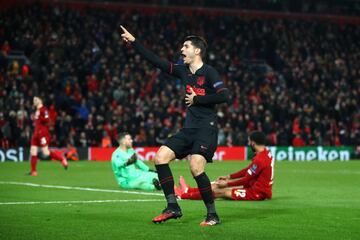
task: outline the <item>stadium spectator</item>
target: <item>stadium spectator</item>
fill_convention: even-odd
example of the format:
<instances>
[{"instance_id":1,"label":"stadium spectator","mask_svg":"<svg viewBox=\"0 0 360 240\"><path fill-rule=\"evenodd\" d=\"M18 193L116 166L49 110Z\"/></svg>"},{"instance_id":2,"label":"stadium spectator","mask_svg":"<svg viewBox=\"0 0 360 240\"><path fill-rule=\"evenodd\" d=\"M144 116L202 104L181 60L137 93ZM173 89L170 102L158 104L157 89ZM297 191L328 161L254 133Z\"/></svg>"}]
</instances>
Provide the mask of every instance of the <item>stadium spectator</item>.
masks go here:
<instances>
[{"instance_id":1,"label":"stadium spectator","mask_svg":"<svg viewBox=\"0 0 360 240\"><path fill-rule=\"evenodd\" d=\"M293 139L292 142L292 146L298 147L302 147L306 145L304 140L301 137L299 133L297 133Z\"/></svg>"},{"instance_id":2,"label":"stadium spectator","mask_svg":"<svg viewBox=\"0 0 360 240\"><path fill-rule=\"evenodd\" d=\"M103 131L103 134L101 147L106 148L111 147L112 145L111 139L107 132L105 131Z\"/></svg>"},{"instance_id":3,"label":"stadium spectator","mask_svg":"<svg viewBox=\"0 0 360 240\"><path fill-rule=\"evenodd\" d=\"M360 30L357 25L337 24L324 21L306 21L290 19L248 19L236 16L216 17L208 13L184 15L161 12L151 16L137 12L119 14L111 11L97 9L77 10L59 6L32 5L25 7L15 7L1 12L4 22L0 36L0 46L9 45L12 50L22 50L31 62L28 75L22 75L23 62L17 61L18 67L14 69L14 63L0 53L0 108L7 123L14 117L9 114L23 108L19 103L24 102L24 110L30 116L32 97L36 94L41 95L50 106L54 105L57 112L53 133L57 138L52 143L59 147L65 146L68 137L62 129L66 117L76 133L74 141L79 142L81 131L86 133L88 146L100 146L103 128L102 118L111 125L117 124L116 132L129 131L136 137L142 130L146 135L146 145L158 146L162 143L157 141L164 119L169 119L172 134L182 125L182 118L185 113L185 104L174 96L184 91L177 80L153 69L133 51L118 43L119 33L113 30L121 22L132 22L148 46L159 51L161 56L178 62L178 56L169 43L177 43L186 31L209 35L208 63L216 67L228 86L233 90L233 105L228 109L219 107L219 127L223 133L228 122L233 132L225 132L221 144L246 145L246 137L236 137L256 128L266 133L270 144L291 145L294 137L292 122L297 119L297 128L306 145L360 145L359 110L360 60L357 54L360 50L356 40L360 38ZM16 132L16 124L9 124L2 130L11 147L19 145L20 138L10 133ZM88 119L78 117L76 108L81 106L80 96L87 101L85 105L89 112ZM167 44L161 45L153 39L166 39ZM25 121L24 126L31 126L31 121ZM175 22L177 30L171 30ZM154 124L148 122L150 115ZM112 143L117 139L112 135ZM189 24L195 21L200 25ZM79 124L85 119L86 124Z\"/></svg>"}]
</instances>

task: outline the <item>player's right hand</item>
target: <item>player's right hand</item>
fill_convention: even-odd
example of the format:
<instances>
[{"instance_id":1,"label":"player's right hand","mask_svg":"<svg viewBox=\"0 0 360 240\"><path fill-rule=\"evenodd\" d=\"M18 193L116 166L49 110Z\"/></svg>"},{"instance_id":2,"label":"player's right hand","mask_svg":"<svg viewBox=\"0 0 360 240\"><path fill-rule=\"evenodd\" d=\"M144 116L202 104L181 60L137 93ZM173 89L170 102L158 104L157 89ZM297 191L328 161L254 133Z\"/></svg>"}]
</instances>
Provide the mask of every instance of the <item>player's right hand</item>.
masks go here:
<instances>
[{"instance_id":1,"label":"player's right hand","mask_svg":"<svg viewBox=\"0 0 360 240\"><path fill-rule=\"evenodd\" d=\"M121 24L120 27L122 29L123 33L121 35L122 39L126 42L131 42L135 41L135 37L130 33L128 32L126 28L124 28Z\"/></svg>"}]
</instances>

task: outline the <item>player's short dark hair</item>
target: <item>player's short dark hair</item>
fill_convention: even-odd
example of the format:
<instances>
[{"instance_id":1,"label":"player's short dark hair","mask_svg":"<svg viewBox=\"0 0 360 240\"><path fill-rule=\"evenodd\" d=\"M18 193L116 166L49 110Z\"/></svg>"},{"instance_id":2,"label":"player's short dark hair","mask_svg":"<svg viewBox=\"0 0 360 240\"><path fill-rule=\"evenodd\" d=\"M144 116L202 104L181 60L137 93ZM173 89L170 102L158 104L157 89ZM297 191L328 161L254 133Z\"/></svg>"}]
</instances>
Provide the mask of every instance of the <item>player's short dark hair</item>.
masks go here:
<instances>
[{"instance_id":1,"label":"player's short dark hair","mask_svg":"<svg viewBox=\"0 0 360 240\"><path fill-rule=\"evenodd\" d=\"M265 145L266 141L266 137L264 133L259 131L254 131L250 133L249 138L252 142L253 141L258 145Z\"/></svg>"},{"instance_id":2,"label":"player's short dark hair","mask_svg":"<svg viewBox=\"0 0 360 240\"><path fill-rule=\"evenodd\" d=\"M127 135L129 135L129 133L128 132L122 132L118 134L118 141L120 145L120 141Z\"/></svg>"},{"instance_id":3,"label":"player's short dark hair","mask_svg":"<svg viewBox=\"0 0 360 240\"><path fill-rule=\"evenodd\" d=\"M201 57L204 59L206 56L207 43L206 40L202 37L195 35L192 35L185 37L184 42L187 41L191 41L192 45L201 50Z\"/></svg>"}]
</instances>

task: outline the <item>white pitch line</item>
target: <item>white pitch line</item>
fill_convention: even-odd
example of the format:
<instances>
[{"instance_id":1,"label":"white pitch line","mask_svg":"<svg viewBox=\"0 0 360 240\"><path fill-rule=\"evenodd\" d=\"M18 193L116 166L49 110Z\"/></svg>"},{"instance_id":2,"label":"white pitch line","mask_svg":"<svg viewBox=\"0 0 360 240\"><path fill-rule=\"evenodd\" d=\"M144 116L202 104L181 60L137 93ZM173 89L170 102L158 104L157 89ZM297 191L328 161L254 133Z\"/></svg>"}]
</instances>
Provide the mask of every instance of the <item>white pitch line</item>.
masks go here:
<instances>
[{"instance_id":1,"label":"white pitch line","mask_svg":"<svg viewBox=\"0 0 360 240\"><path fill-rule=\"evenodd\" d=\"M35 187L50 188L60 189L73 190L91 191L98 192L102 192L121 193L131 194L140 195L145 195L158 196L162 196L164 195L159 193L145 192L130 191L118 190L103 189L91 188L78 187L64 186L48 185L31 183L23 182L12 182L0 181L0 184L4 184L4 185L8 184L13 185L18 185Z\"/></svg>"},{"instance_id":2,"label":"white pitch line","mask_svg":"<svg viewBox=\"0 0 360 240\"><path fill-rule=\"evenodd\" d=\"M79 201L48 201L28 202L0 202L0 205L24 205L43 204L76 204L81 203L79 204L94 203L107 203L126 202L152 202L163 201L165 200L157 199L133 199L131 200L99 200Z\"/></svg>"}]
</instances>

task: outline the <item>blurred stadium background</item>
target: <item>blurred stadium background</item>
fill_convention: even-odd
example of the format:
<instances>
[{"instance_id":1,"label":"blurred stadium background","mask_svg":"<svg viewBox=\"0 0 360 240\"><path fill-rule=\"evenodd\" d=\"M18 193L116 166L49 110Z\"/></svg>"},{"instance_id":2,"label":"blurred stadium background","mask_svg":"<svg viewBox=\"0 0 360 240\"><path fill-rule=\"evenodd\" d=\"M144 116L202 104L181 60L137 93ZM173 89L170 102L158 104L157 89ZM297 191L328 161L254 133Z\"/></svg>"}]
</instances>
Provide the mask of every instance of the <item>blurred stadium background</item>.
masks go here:
<instances>
[{"instance_id":1,"label":"blurred stadium background","mask_svg":"<svg viewBox=\"0 0 360 240\"><path fill-rule=\"evenodd\" d=\"M116 146L117 133L128 130L135 138L135 146L158 146L181 127L185 111L184 101L180 96L184 92L179 82L156 70L123 44L119 39L119 24L124 24L146 45L163 57L178 62L179 50L183 37L189 34L203 35L209 43L207 62L217 68L232 92L232 105L218 107L220 146L246 146L247 132L256 129L264 131L267 135L269 146L359 146L359 81L360 77L359 34L359 1L282 1L278 0L248 1L204 1L134 1L123 2L67 1L10 1L1 3L0 43L1 47L0 79L1 83L0 144L1 149L24 147L29 147L32 125L32 96L37 93L45 99L45 103L50 109L53 147L105 147ZM359 154L355 149L351 154Z\"/></svg>"},{"instance_id":2,"label":"blurred stadium background","mask_svg":"<svg viewBox=\"0 0 360 240\"><path fill-rule=\"evenodd\" d=\"M218 107L219 127L219 148L214 158L218 160L244 160L252 157L246 146L248 133L254 129L266 132L268 144L279 163L280 172L273 195L291 201L280 204L299 204L299 215L308 206L287 199L288 192L279 186L292 188L290 182L301 184L285 173L299 167L295 176L305 180L313 172L312 180L325 184L317 186L323 191L319 199L326 201L331 185L325 179L340 178L358 200L359 192L355 185L359 172L359 161L346 161L360 159L360 0L256 0L213 0L89 1L50 1L14 0L0 2L0 163L0 181L30 182L29 178L17 177L28 169L29 147L32 130L32 95L41 95L50 110L52 141L51 147L58 148L71 160L91 160L108 161L116 143L117 133L126 131L134 135L134 144L141 158L151 160L157 148L169 136L181 128L185 113L184 92L179 81L155 69L121 41L119 25L123 24L145 45L164 58L177 62L182 39L189 34L203 35L209 43L207 61L217 69L231 91L232 105ZM342 208L338 201L345 201L349 211L346 222L341 226L329 222L311 230L319 235L309 235L300 229L292 236L290 227L282 236L279 230L266 235L256 232L238 238L293 238L331 239L333 235L346 239L356 239L354 223L359 221L359 201L340 191L320 214L325 214L332 207L338 210ZM42 163L45 177L31 180L39 184L66 185L117 189L108 163L81 162L69 166L74 175L54 176L50 163ZM0 239L40 239L51 236L50 231L36 236L26 227L26 222L17 229L2 222L0 226ZM29 201L28 193L17 195L21 191L12 185L0 184L0 201ZM236 164L246 163L218 162L209 171L212 177L236 168ZM102 172L96 184L90 176L82 180L76 175L94 171L92 163L97 165ZM184 163L176 163L175 173L185 175L188 171ZM4 217L9 222L16 222L26 208L13 217ZM0 205L0 216L11 214L5 205ZM309 182L291 196L306 191L313 182ZM310 165L297 165L286 161L311 161ZM327 175L314 176L324 167L330 169ZM86 234L79 239L95 239L101 235ZM326 224L345 231L324 230ZM202 236L225 236L220 234L201 232ZM327 214L333 219L340 216L338 211ZM131 230L132 236L145 237L136 231ZM47 192L32 200L39 200L51 193ZM76 238L56 232L65 239ZM226 208L235 203L220 202ZM332 169L325 161L336 162ZM282 223L297 229L285 219ZM234 229L229 239L237 238ZM242 207L251 209L251 205L242 203ZM39 209L31 209L30 213L35 214ZM112 181L100 181L105 176ZM51 208L45 215L57 211ZM269 209L277 207L266 203ZM315 215L305 219L317 219ZM25 162L16 165L10 162ZM78 195L69 198L79 199Z\"/></svg>"}]
</instances>

